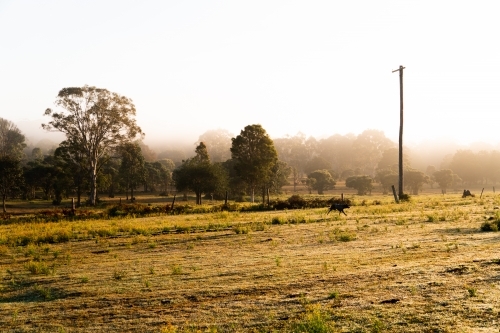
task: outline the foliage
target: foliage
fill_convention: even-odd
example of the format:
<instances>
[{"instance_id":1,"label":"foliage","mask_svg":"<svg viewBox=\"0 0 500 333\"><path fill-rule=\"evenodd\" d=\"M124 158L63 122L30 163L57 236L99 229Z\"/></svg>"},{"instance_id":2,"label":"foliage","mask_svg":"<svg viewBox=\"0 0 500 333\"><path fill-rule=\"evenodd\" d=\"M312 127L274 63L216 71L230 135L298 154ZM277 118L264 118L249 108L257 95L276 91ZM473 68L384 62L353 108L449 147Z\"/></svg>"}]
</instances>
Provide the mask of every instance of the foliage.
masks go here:
<instances>
[{"instance_id":1,"label":"foliage","mask_svg":"<svg viewBox=\"0 0 500 333\"><path fill-rule=\"evenodd\" d=\"M442 169L435 172L434 171L433 177L435 181L440 187L443 193L446 193L446 190L451 186L455 184L460 179L452 170L448 169Z\"/></svg>"},{"instance_id":2,"label":"foliage","mask_svg":"<svg viewBox=\"0 0 500 333\"><path fill-rule=\"evenodd\" d=\"M239 177L248 185L251 192L251 199L254 203L254 194L255 190L258 186L262 186L268 182L271 175L272 166L277 162L277 153L275 148L273 142L261 125L247 125L236 138L232 138L232 144L231 149L232 158L235 162L234 167Z\"/></svg>"},{"instance_id":3,"label":"foliage","mask_svg":"<svg viewBox=\"0 0 500 333\"><path fill-rule=\"evenodd\" d=\"M54 112L50 109L45 110L45 115L52 117L52 121L42 125L43 129L60 131L66 135L67 144L72 147L78 147L85 155L89 172L90 195L89 200L92 205L96 205L97 191L97 176L105 159L115 147L124 142L130 140L143 133L133 117L136 113L135 107L130 99L107 90L89 86L79 87L64 88L59 92L55 104L65 110L61 112Z\"/></svg>"},{"instance_id":4,"label":"foliage","mask_svg":"<svg viewBox=\"0 0 500 333\"><path fill-rule=\"evenodd\" d=\"M0 156L0 194L2 197L2 207L4 214L6 211L6 199L9 194L17 187L22 183L22 171L20 163L18 159L7 157L9 156Z\"/></svg>"},{"instance_id":5,"label":"foliage","mask_svg":"<svg viewBox=\"0 0 500 333\"><path fill-rule=\"evenodd\" d=\"M215 165L210 163L210 159L206 147L202 142L196 147L196 156L183 162L182 165L173 171L173 178L177 190L181 192L190 190L196 193L196 203L201 205L202 194L207 193L222 192L225 187L227 182L227 176L224 171L224 169L217 164Z\"/></svg>"},{"instance_id":6,"label":"foliage","mask_svg":"<svg viewBox=\"0 0 500 333\"><path fill-rule=\"evenodd\" d=\"M390 169L378 169L377 172L376 178L380 183L382 186L383 190L383 194L387 194L393 185L395 186L400 183L399 182L399 178L398 173Z\"/></svg>"},{"instance_id":7,"label":"foliage","mask_svg":"<svg viewBox=\"0 0 500 333\"><path fill-rule=\"evenodd\" d=\"M346 187L353 188L357 190L358 191L358 195L365 195L372 190L373 187L372 182L373 181L371 177L365 175L363 176L352 176L347 178L346 181Z\"/></svg>"},{"instance_id":8,"label":"foliage","mask_svg":"<svg viewBox=\"0 0 500 333\"><path fill-rule=\"evenodd\" d=\"M329 190L335 188L336 183L328 170L325 169L321 170L317 170L313 172L308 175L308 183L312 189L317 190L318 194L323 194L325 190Z\"/></svg>"},{"instance_id":9,"label":"foliage","mask_svg":"<svg viewBox=\"0 0 500 333\"><path fill-rule=\"evenodd\" d=\"M204 133L199 137L199 141L205 144L213 162L223 162L227 160L232 156L230 151L232 134L226 130L219 129L217 130L210 130Z\"/></svg>"},{"instance_id":10,"label":"foliage","mask_svg":"<svg viewBox=\"0 0 500 333\"><path fill-rule=\"evenodd\" d=\"M496 220L492 221L487 221L482 224L480 228L481 231L496 231L500 230L500 220Z\"/></svg>"},{"instance_id":11,"label":"foliage","mask_svg":"<svg viewBox=\"0 0 500 333\"><path fill-rule=\"evenodd\" d=\"M26 146L25 141L25 137L16 125L10 121L2 118L0 118L0 157L9 157L10 159L19 160L22 158L23 150Z\"/></svg>"},{"instance_id":12,"label":"foliage","mask_svg":"<svg viewBox=\"0 0 500 333\"><path fill-rule=\"evenodd\" d=\"M422 187L424 183L425 184L429 182L430 177L426 175L426 174L420 171L412 169L407 169L404 173L404 186L410 189L412 194L417 195L419 191Z\"/></svg>"},{"instance_id":13,"label":"foliage","mask_svg":"<svg viewBox=\"0 0 500 333\"><path fill-rule=\"evenodd\" d=\"M144 182L146 177L145 162L140 147L137 143L125 142L118 147L118 150L121 161L119 172L120 178L127 192L130 189L132 201L134 197L134 191L138 186L140 184Z\"/></svg>"}]
</instances>

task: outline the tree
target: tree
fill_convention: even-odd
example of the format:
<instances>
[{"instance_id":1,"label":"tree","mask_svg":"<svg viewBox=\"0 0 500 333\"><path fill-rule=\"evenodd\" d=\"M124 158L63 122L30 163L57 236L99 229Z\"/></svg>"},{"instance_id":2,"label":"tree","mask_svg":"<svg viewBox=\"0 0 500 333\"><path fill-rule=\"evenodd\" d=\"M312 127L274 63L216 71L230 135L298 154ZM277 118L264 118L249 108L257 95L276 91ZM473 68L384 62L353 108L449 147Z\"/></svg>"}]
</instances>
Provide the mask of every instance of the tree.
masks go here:
<instances>
[{"instance_id":1,"label":"tree","mask_svg":"<svg viewBox=\"0 0 500 333\"><path fill-rule=\"evenodd\" d=\"M236 138L232 138L232 145L231 149L232 159L235 160L235 169L239 177L246 182L250 190L252 204L254 201L256 188L267 183L272 171L273 166L277 160L277 153L275 148L273 142L261 125L247 125Z\"/></svg>"},{"instance_id":2,"label":"tree","mask_svg":"<svg viewBox=\"0 0 500 333\"><path fill-rule=\"evenodd\" d=\"M299 132L295 136L275 139L273 142L277 152L279 160L286 162L290 166L295 169L294 174L294 190L295 192L295 187L300 181L300 179L305 171L305 165L311 158L314 152L312 147L316 146L317 143L314 138L306 138L305 134ZM310 171L316 170L314 169Z\"/></svg>"},{"instance_id":3,"label":"tree","mask_svg":"<svg viewBox=\"0 0 500 333\"><path fill-rule=\"evenodd\" d=\"M320 156L315 156L317 157L314 157L306 163L304 170L308 174L313 172L317 170L328 170L332 168L332 165L327 160Z\"/></svg>"},{"instance_id":4,"label":"tree","mask_svg":"<svg viewBox=\"0 0 500 333\"><path fill-rule=\"evenodd\" d=\"M212 193L220 189L224 181L223 173L221 172L222 168L212 165L205 146L202 142L196 147L196 156L185 161L184 161L182 165L173 171L173 177L177 191L187 191L189 190L195 192L196 198L196 204L201 204L202 193Z\"/></svg>"},{"instance_id":5,"label":"tree","mask_svg":"<svg viewBox=\"0 0 500 333\"><path fill-rule=\"evenodd\" d=\"M377 172L376 179L379 181L383 188L383 194L387 194L389 190L393 185L398 184L399 180L399 176L396 171L395 171L391 169L378 169Z\"/></svg>"},{"instance_id":6,"label":"tree","mask_svg":"<svg viewBox=\"0 0 500 333\"><path fill-rule=\"evenodd\" d=\"M8 120L0 118L0 157L9 157L10 159L19 160L21 159L23 154L23 150L26 146L25 141L25 137L18 128L15 124Z\"/></svg>"},{"instance_id":7,"label":"tree","mask_svg":"<svg viewBox=\"0 0 500 333\"><path fill-rule=\"evenodd\" d=\"M204 143L210 153L212 162L223 162L231 158L231 154L230 150L231 144L231 139L233 136L233 134L227 131L228 130L219 129L217 130L210 130L199 136L199 141Z\"/></svg>"},{"instance_id":8,"label":"tree","mask_svg":"<svg viewBox=\"0 0 500 333\"><path fill-rule=\"evenodd\" d=\"M378 161L377 169L389 169L398 172L399 158L399 152L398 148L390 148L383 151L381 159ZM409 157L405 154L403 155L404 161L404 166L407 170L410 166L410 161Z\"/></svg>"},{"instance_id":9,"label":"tree","mask_svg":"<svg viewBox=\"0 0 500 333\"><path fill-rule=\"evenodd\" d=\"M346 181L346 187L355 189L358 191L358 195L365 195L372 190L373 187L372 182L373 181L371 177L365 175L363 176L352 176L347 178Z\"/></svg>"},{"instance_id":10,"label":"tree","mask_svg":"<svg viewBox=\"0 0 500 333\"><path fill-rule=\"evenodd\" d=\"M446 192L449 187L453 185L460 179L452 170L448 169L441 169L441 170L434 172L433 176L435 181L439 185L441 189L443 194L446 193Z\"/></svg>"},{"instance_id":11,"label":"tree","mask_svg":"<svg viewBox=\"0 0 500 333\"><path fill-rule=\"evenodd\" d=\"M81 148L80 146L72 145L67 141L63 141L55 151L54 156L62 159L65 163L65 171L72 179L76 191L77 199L77 206L81 206L81 197L84 190L88 189L87 185L88 165L85 152Z\"/></svg>"},{"instance_id":12,"label":"tree","mask_svg":"<svg viewBox=\"0 0 500 333\"><path fill-rule=\"evenodd\" d=\"M55 104L65 110L58 113L49 109L45 110L45 115L53 117L51 121L41 126L45 129L59 131L65 134L68 145L79 147L85 155L88 165L90 190L89 201L91 205L95 205L97 194L97 175L107 156L119 145L134 138L138 135L144 135L134 119L136 111L131 99L106 90L87 86L64 88L58 93Z\"/></svg>"},{"instance_id":13,"label":"tree","mask_svg":"<svg viewBox=\"0 0 500 333\"><path fill-rule=\"evenodd\" d=\"M281 189L284 185L288 185L288 178L292 172L292 168L288 166L286 162L278 160L272 168L268 186L271 192L278 194L281 193Z\"/></svg>"},{"instance_id":14,"label":"tree","mask_svg":"<svg viewBox=\"0 0 500 333\"><path fill-rule=\"evenodd\" d=\"M428 165L426 169L426 174L429 178L428 182L432 189L434 184L435 181L433 176L434 172L436 172L437 171L435 166L431 165Z\"/></svg>"},{"instance_id":15,"label":"tree","mask_svg":"<svg viewBox=\"0 0 500 333\"><path fill-rule=\"evenodd\" d=\"M404 175L405 181L404 186L410 188L412 194L417 195L420 190L422 189L423 184L425 184L429 182L430 177L426 175L426 174L422 172L417 170L410 169L405 171Z\"/></svg>"},{"instance_id":16,"label":"tree","mask_svg":"<svg viewBox=\"0 0 500 333\"><path fill-rule=\"evenodd\" d=\"M0 156L0 194L2 197L2 201L3 213L6 213L6 199L9 194L15 188L21 184L22 180L22 170L19 159L11 158L7 156Z\"/></svg>"},{"instance_id":17,"label":"tree","mask_svg":"<svg viewBox=\"0 0 500 333\"><path fill-rule=\"evenodd\" d=\"M344 136L337 134L321 140L318 144L318 154L331 164L333 169L338 173L340 173L344 170L355 167L354 166L353 144L356 139L355 134L348 134Z\"/></svg>"},{"instance_id":18,"label":"tree","mask_svg":"<svg viewBox=\"0 0 500 333\"><path fill-rule=\"evenodd\" d=\"M374 130L366 130L358 135L356 139L353 143L352 151L356 159L355 162L355 167L361 168L362 172L365 174L373 175L377 165L381 158L385 150L395 147L395 143L386 137L382 131Z\"/></svg>"},{"instance_id":19,"label":"tree","mask_svg":"<svg viewBox=\"0 0 500 333\"><path fill-rule=\"evenodd\" d=\"M328 170L324 169L314 171L308 175L309 186L314 190L317 190L318 194L324 194L324 191L327 190L334 189L336 183ZM311 181L312 178L315 181Z\"/></svg>"},{"instance_id":20,"label":"tree","mask_svg":"<svg viewBox=\"0 0 500 333\"><path fill-rule=\"evenodd\" d=\"M144 182L145 178L145 163L143 155L142 155L140 146L136 143L127 142L121 145L118 149L120 155L121 161L119 172L122 181L125 185L126 191L131 190L131 200L134 200L134 191L140 184Z\"/></svg>"},{"instance_id":21,"label":"tree","mask_svg":"<svg viewBox=\"0 0 500 333\"><path fill-rule=\"evenodd\" d=\"M478 155L470 150L458 150L453 156L449 168L452 170L465 182L470 185L475 184L481 181L482 179L481 164L478 159Z\"/></svg>"},{"instance_id":22,"label":"tree","mask_svg":"<svg viewBox=\"0 0 500 333\"><path fill-rule=\"evenodd\" d=\"M24 136L14 123L0 117L0 193L2 197L2 202L3 212L6 213L6 205L5 203L7 195L12 192L13 189L21 185L22 177L21 159L23 155L23 150L26 146Z\"/></svg>"}]
</instances>

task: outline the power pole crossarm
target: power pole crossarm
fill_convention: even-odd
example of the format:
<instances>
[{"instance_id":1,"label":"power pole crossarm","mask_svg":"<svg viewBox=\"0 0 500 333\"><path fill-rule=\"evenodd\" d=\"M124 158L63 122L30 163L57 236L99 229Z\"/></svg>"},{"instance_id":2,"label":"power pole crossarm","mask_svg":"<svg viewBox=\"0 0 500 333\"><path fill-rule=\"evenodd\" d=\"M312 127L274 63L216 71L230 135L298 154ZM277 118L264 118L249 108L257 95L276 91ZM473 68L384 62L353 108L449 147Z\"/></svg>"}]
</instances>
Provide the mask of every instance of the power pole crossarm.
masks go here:
<instances>
[{"instance_id":1,"label":"power pole crossarm","mask_svg":"<svg viewBox=\"0 0 500 333\"><path fill-rule=\"evenodd\" d=\"M404 171L403 164L403 70L406 68L400 65L398 69L392 71L392 73L399 71L400 91L400 119L399 142L399 182L398 193L400 199L403 194L403 169Z\"/></svg>"}]
</instances>

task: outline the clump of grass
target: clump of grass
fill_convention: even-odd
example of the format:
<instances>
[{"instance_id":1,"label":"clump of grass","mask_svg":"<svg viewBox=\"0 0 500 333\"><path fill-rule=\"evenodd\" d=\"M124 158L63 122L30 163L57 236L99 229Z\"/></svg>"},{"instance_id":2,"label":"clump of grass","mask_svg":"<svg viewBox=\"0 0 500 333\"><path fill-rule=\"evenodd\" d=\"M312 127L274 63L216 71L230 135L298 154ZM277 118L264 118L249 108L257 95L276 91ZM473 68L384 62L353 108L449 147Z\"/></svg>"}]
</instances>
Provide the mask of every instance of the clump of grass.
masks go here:
<instances>
[{"instance_id":1,"label":"clump of grass","mask_svg":"<svg viewBox=\"0 0 500 333\"><path fill-rule=\"evenodd\" d=\"M172 276L173 275L181 275L182 273L182 267L179 265L173 265L171 269Z\"/></svg>"},{"instance_id":2,"label":"clump of grass","mask_svg":"<svg viewBox=\"0 0 500 333\"><path fill-rule=\"evenodd\" d=\"M286 222L286 220L282 217L280 216L276 216L272 218L271 223L271 224L278 225L285 224Z\"/></svg>"},{"instance_id":3,"label":"clump of grass","mask_svg":"<svg viewBox=\"0 0 500 333\"><path fill-rule=\"evenodd\" d=\"M477 295L477 289L472 287L466 286L466 288L468 292L469 297L476 297Z\"/></svg>"},{"instance_id":4,"label":"clump of grass","mask_svg":"<svg viewBox=\"0 0 500 333\"><path fill-rule=\"evenodd\" d=\"M304 332L325 333L329 333L334 331L334 323L331 318L331 315L326 311L318 304L314 305L307 305L305 312L294 326L293 328L293 332Z\"/></svg>"},{"instance_id":5,"label":"clump of grass","mask_svg":"<svg viewBox=\"0 0 500 333\"><path fill-rule=\"evenodd\" d=\"M340 295L338 291L334 290L335 291L330 292L327 298L330 299L339 299L340 297Z\"/></svg>"},{"instance_id":6,"label":"clump of grass","mask_svg":"<svg viewBox=\"0 0 500 333\"><path fill-rule=\"evenodd\" d=\"M427 222L433 222L437 221L438 218L436 214L430 214L428 215L427 216Z\"/></svg>"},{"instance_id":7,"label":"clump of grass","mask_svg":"<svg viewBox=\"0 0 500 333\"><path fill-rule=\"evenodd\" d=\"M51 273L51 269L43 262L39 262L29 261L25 266L28 271L32 274L35 275L42 274L47 275Z\"/></svg>"},{"instance_id":8,"label":"clump of grass","mask_svg":"<svg viewBox=\"0 0 500 333\"><path fill-rule=\"evenodd\" d=\"M122 270L115 270L113 273L113 278L116 280L121 280L125 278L126 276L126 271Z\"/></svg>"},{"instance_id":9,"label":"clump of grass","mask_svg":"<svg viewBox=\"0 0 500 333\"><path fill-rule=\"evenodd\" d=\"M281 267L282 263L282 258L278 257L275 258L276 265L277 267Z\"/></svg>"},{"instance_id":10,"label":"clump of grass","mask_svg":"<svg viewBox=\"0 0 500 333\"><path fill-rule=\"evenodd\" d=\"M239 223L238 225L234 226L233 227L233 231L237 234L248 234L249 232L249 227L245 226L244 226Z\"/></svg>"}]
</instances>

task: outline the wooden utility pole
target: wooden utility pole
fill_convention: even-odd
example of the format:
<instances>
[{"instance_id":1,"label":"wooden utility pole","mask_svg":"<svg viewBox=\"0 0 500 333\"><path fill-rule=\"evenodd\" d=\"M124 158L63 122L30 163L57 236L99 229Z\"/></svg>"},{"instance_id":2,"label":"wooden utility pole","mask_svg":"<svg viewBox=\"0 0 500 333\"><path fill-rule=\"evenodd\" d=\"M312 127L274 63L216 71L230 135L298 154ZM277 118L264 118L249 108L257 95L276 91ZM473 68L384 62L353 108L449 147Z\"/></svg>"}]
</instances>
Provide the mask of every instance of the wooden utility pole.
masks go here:
<instances>
[{"instance_id":1,"label":"wooden utility pole","mask_svg":"<svg viewBox=\"0 0 500 333\"><path fill-rule=\"evenodd\" d=\"M398 193L400 199L403 194L403 156L403 71L406 67L400 66L397 70L393 70L392 73L399 71L400 91L400 120L399 141L399 184Z\"/></svg>"}]
</instances>

